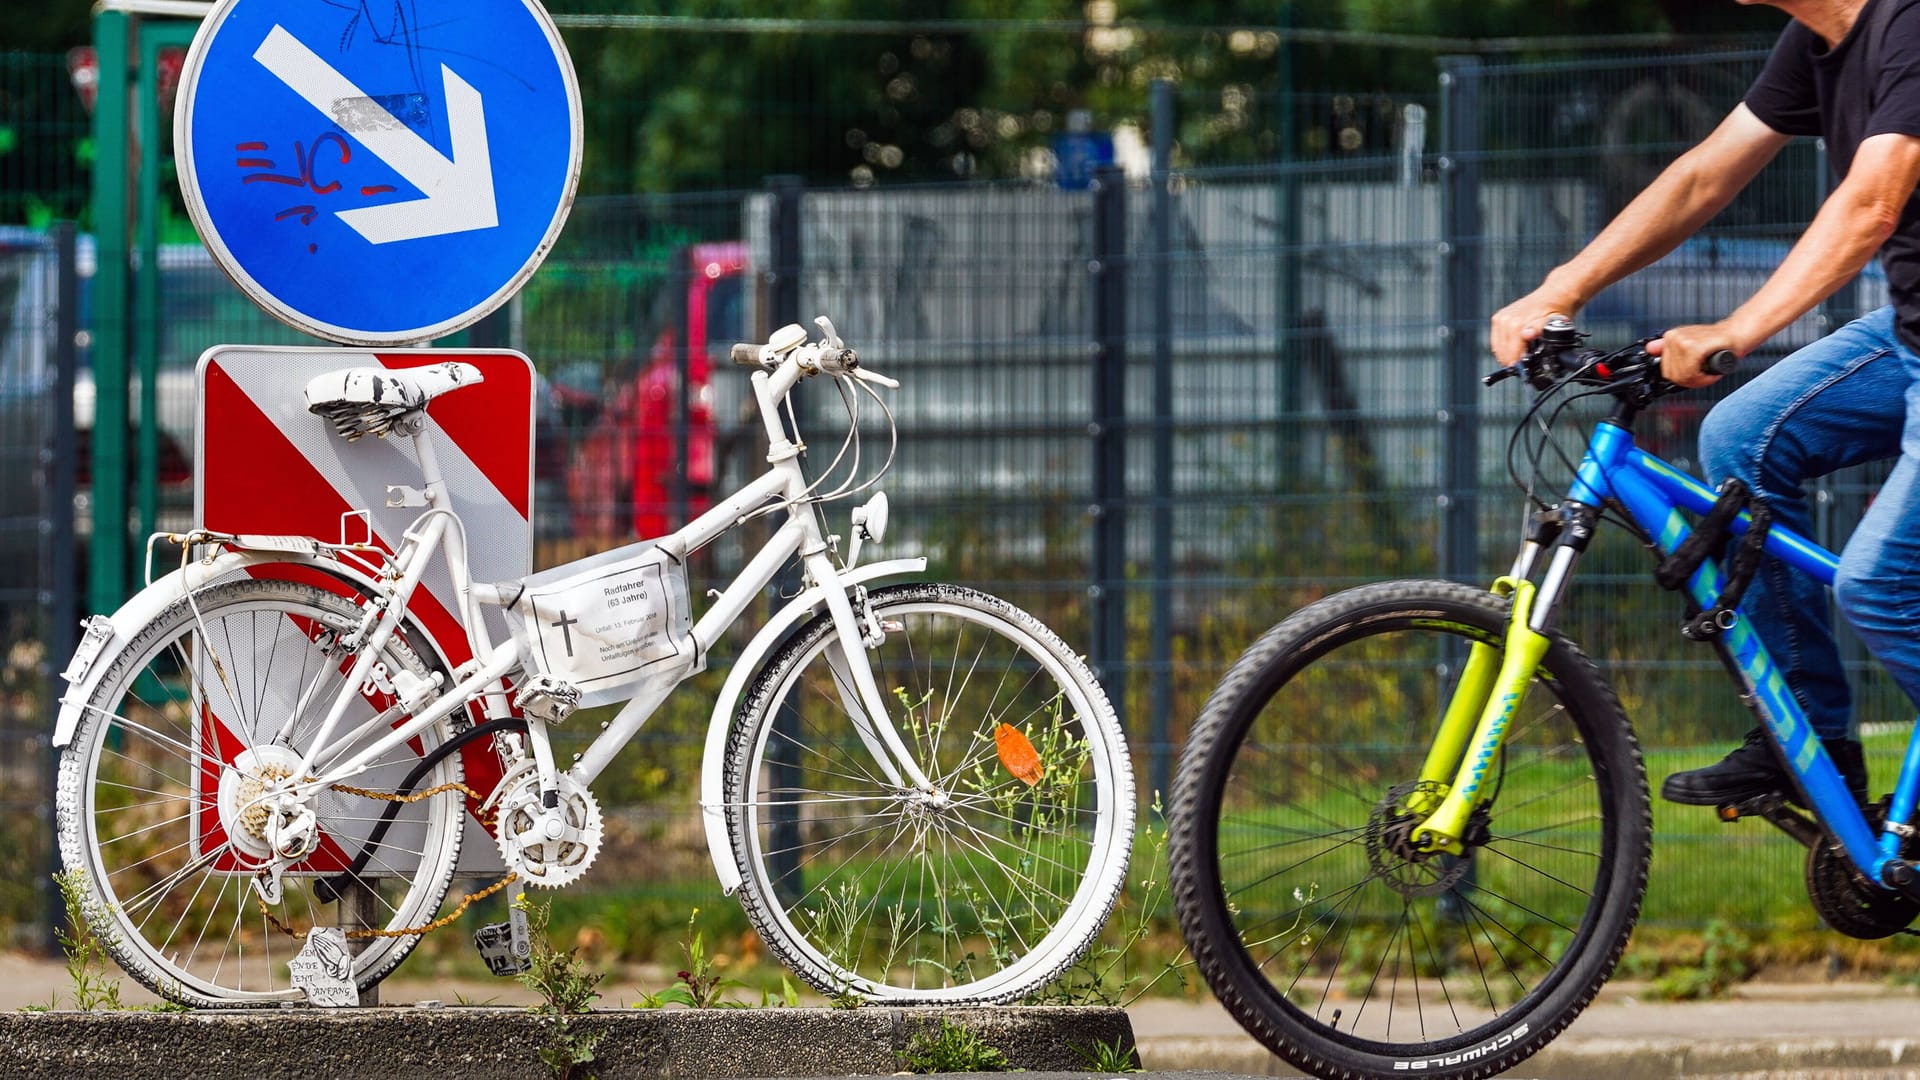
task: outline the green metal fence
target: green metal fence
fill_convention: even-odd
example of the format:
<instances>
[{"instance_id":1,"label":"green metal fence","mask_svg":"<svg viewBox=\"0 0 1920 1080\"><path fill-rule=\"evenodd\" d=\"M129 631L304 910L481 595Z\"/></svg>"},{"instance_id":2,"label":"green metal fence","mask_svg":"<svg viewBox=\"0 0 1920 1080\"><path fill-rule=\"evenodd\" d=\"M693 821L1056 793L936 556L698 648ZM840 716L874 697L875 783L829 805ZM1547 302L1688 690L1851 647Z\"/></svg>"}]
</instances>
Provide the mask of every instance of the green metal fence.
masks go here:
<instances>
[{"instance_id":1,"label":"green metal fence","mask_svg":"<svg viewBox=\"0 0 1920 1080\"><path fill-rule=\"evenodd\" d=\"M1161 785L1207 689L1247 641L1301 603L1352 583L1410 574L1485 579L1508 565L1521 514L1499 456L1521 395L1479 391L1486 314L1577 248L1641 183L1731 106L1764 55L1751 50L1448 60L1458 44L1265 39L1258 30L1164 30L1098 39L1085 24L705 24L583 15L562 18L590 108L587 186L552 257L486 333L528 352L543 377L536 527L541 565L616 543L680 514L755 466L736 372L713 366L704 417L682 413L677 388L775 319L775 271L798 273L798 315L829 313L875 368L902 379L893 551L925 551L940 573L1009 594L1093 654L1123 705L1146 788ZM1642 731L1653 775L1711 757L1748 724L1709 655L1679 638L1676 601L1651 587L1644 551L1611 534L1584 566L1567 626L1614 675ZM1797 143L1702 238L1592 305L1587 322L1606 341L1723 313L1757 285L1816 206L1824 185L1817 147ZM616 850L652 852L649 860L608 859L583 886L681 912L710 894L690 805L703 701L660 718L607 777ZM153 342L156 455L191 453L190 394L176 378L207 345L298 340L250 307L194 245L158 244L146 278L154 302L121 339ZM1662 811L1650 921L1766 920L1798 886L1798 849L1770 833ZM1175 135L1170 171L1065 187L1046 156L1072 108L1092 108L1097 129L1132 124L1144 155L1157 127L1147 75L1226 69L1228 77L1177 82L1158 123ZM41 684L14 699L23 718L48 715L44 678L59 658L32 653L37 595L73 586L44 580L9 598L8 656L33 657ZM0 152L0 216L36 204L81 214L67 174L44 162L17 175ZM1862 716L1888 745L1903 737L1912 709L1854 646ZM1650 446L1686 464L1707 393L1663 402L1643 428ZM1870 470L1820 488L1822 540L1840 542L1875 481ZM1039 59L1059 54L1117 80L1088 100L1054 98ZM1875 301L1870 281L1790 329L1763 362ZM1332 92L1360 48L1393 53L1392 81ZM944 80L964 63L1034 65L1027 81L977 77L971 98ZM0 58L0 87L64 72L47 58ZM177 472L156 475L155 520L177 521L187 495ZM767 148L803 177L797 188L744 169ZM6 743L18 776L45 775L43 745ZM1739 888L1702 872L1707 852L1739 851ZM755 105L743 115L699 111L707 84ZM789 248L768 225L783 198L802 223ZM805 423L837 432L833 401L806 402ZM36 429L0 429L15 454L37 454ZM717 573L738 556L723 544L707 557ZM905 101L888 96L902 73L916 75ZM661 891L659 865L684 883Z\"/></svg>"}]
</instances>

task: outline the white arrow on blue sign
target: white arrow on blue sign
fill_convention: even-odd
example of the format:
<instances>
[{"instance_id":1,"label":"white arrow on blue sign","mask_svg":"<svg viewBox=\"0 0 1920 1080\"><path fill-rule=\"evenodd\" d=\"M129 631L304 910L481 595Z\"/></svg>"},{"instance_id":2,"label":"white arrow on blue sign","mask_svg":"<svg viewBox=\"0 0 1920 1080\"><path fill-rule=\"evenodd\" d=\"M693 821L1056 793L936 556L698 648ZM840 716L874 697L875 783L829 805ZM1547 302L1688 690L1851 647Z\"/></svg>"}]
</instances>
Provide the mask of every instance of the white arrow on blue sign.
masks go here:
<instances>
[{"instance_id":1,"label":"white arrow on blue sign","mask_svg":"<svg viewBox=\"0 0 1920 1080\"><path fill-rule=\"evenodd\" d=\"M582 140L578 85L557 29L536 0L414 0L393 6L364 0L220 0L205 19L188 54L175 119L176 166L190 217L218 263L264 309L299 330L342 343L383 346L422 342L468 325L505 303L533 272L560 232L578 183Z\"/></svg>"}]
</instances>

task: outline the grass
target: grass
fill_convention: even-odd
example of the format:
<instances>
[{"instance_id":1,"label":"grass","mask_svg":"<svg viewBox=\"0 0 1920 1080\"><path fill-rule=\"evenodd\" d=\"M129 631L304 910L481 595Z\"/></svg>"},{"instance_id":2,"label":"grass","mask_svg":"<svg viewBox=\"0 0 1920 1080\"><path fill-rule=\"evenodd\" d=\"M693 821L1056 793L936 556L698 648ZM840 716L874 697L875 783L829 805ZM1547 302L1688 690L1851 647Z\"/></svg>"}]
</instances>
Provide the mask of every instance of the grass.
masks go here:
<instances>
[{"instance_id":1,"label":"grass","mask_svg":"<svg viewBox=\"0 0 1920 1080\"><path fill-rule=\"evenodd\" d=\"M1720 824L1709 809L1668 805L1654 798L1654 864L1641 921L1619 977L1649 983L1672 973L1704 967L1709 927L1720 924L1748 940L1737 953L1751 974L1831 970L1861 977L1913 978L1920 969L1920 939L1900 937L1876 942L1853 941L1819 927L1801 887L1802 849L1762 821ZM728 981L727 998L746 1003L787 1001L791 980L766 954L738 905L720 897L698 832L663 814L662 823L634 836L610 819L610 852L582 884L552 896L552 920L584 961L603 966L645 966L668 973L692 969L683 950L697 929L710 973ZM1041 996L1042 1000L1122 1003L1141 993L1194 996L1205 992L1198 980L1186 978L1182 942L1164 886L1165 864L1158 817L1143 809L1130 883L1105 934L1089 958ZM458 935L431 935L405 970L418 974L425 965L448 974L482 973ZM1734 742L1647 751L1647 773L1654 789L1668 773L1713 762ZM1904 750L1905 732L1871 733L1865 740L1876 790L1889 788ZM659 876L639 877L641 868L667 867ZM698 927L688 928L688 911L700 908Z\"/></svg>"},{"instance_id":2,"label":"grass","mask_svg":"<svg viewBox=\"0 0 1920 1080\"><path fill-rule=\"evenodd\" d=\"M957 1072L982 1072L1005 1071L1013 1068L1005 1054L969 1029L943 1018L936 1029L917 1031L898 1057L904 1071L921 1074Z\"/></svg>"},{"instance_id":3,"label":"grass","mask_svg":"<svg viewBox=\"0 0 1920 1080\"><path fill-rule=\"evenodd\" d=\"M1096 1040L1085 1046L1071 1046L1077 1056L1087 1063L1087 1069L1097 1073L1127 1073L1143 1071L1136 1047L1129 1045L1124 1037L1117 1036L1111 1044Z\"/></svg>"}]
</instances>

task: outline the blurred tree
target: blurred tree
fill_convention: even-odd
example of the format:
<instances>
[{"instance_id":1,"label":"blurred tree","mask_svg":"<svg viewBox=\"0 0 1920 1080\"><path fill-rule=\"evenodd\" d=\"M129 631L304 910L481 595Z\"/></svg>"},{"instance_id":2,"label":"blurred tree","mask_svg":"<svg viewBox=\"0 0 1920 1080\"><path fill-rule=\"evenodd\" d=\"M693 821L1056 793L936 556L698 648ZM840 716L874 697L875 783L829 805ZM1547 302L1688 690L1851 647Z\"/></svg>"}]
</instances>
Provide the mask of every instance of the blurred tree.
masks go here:
<instances>
[{"instance_id":1,"label":"blurred tree","mask_svg":"<svg viewBox=\"0 0 1920 1080\"><path fill-rule=\"evenodd\" d=\"M794 172L816 179L951 177L968 144L955 118L983 95L993 60L973 34L867 28L827 32L695 29L642 29L568 34L568 44L584 84L594 88L597 100L588 104L597 160L589 163L588 189L646 191L758 182L768 172ZM915 24L947 22L964 15L946 0L813 0L788 5L781 18ZM719 0L701 20L774 18L754 0ZM668 6L661 0L650 0L639 8Z\"/></svg>"},{"instance_id":2,"label":"blurred tree","mask_svg":"<svg viewBox=\"0 0 1920 1080\"><path fill-rule=\"evenodd\" d=\"M1742 5L1734 0L1348 0L1327 6L1342 7L1350 29L1457 37L1493 38L1660 32L1697 33L1777 30L1786 17L1772 8Z\"/></svg>"},{"instance_id":3,"label":"blurred tree","mask_svg":"<svg viewBox=\"0 0 1920 1080\"><path fill-rule=\"evenodd\" d=\"M1780 12L1725 0L1249 0L711 0L672 28L617 25L623 16L683 16L675 0L548 0L556 13L604 13L608 25L565 31L586 94L588 145L584 193L644 192L757 185L766 174L792 171L819 183L1045 174L1049 147L1075 110L1089 109L1098 128L1144 127L1148 83L1161 75L1179 83L1182 154L1192 163L1270 160L1289 129L1300 152L1376 152L1389 145L1399 98L1432 92L1434 50L1400 45L1283 45L1278 26L1453 38L1653 32L1770 32L1781 24ZM0 48L59 53L90 38L88 0L15 0L0 28ZM1278 111L1283 86L1294 90L1286 124ZM799 32L785 25L823 22L832 29Z\"/></svg>"},{"instance_id":4,"label":"blurred tree","mask_svg":"<svg viewBox=\"0 0 1920 1080\"><path fill-rule=\"evenodd\" d=\"M1294 89L1294 131L1303 152L1378 151L1390 143L1400 96L1432 93L1436 50L1395 43L1281 46L1280 21L1307 28L1458 39L1672 32L1767 35L1782 25L1781 13L1728 0L1301 0L1281 5L1234 0L858 0L716 0L687 28L643 27L568 31L568 44L590 89L587 192L655 191L751 185L770 172L794 172L820 183L1043 174L1049 145L1075 109L1091 109L1098 127L1144 126L1148 83L1161 75L1179 82L1182 153L1192 162L1266 161L1278 150L1282 82ZM619 15L668 14L669 0L600 0L599 7ZM766 21L832 22L830 31L785 31ZM763 20L744 30L714 30L712 20Z\"/></svg>"},{"instance_id":5,"label":"blurred tree","mask_svg":"<svg viewBox=\"0 0 1920 1080\"><path fill-rule=\"evenodd\" d=\"M6 18L0 20L0 51L63 52L74 46L91 42L91 5L89 0L15 0L7 6Z\"/></svg>"}]
</instances>

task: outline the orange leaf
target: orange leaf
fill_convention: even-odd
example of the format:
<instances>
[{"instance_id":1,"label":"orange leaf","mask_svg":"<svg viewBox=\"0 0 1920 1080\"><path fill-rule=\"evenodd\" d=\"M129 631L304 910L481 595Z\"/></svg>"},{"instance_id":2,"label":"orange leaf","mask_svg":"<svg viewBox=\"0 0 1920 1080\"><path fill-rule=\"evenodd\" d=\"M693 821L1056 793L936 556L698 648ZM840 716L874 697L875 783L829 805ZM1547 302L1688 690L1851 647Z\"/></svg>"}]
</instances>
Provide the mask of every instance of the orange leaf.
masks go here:
<instances>
[{"instance_id":1,"label":"orange leaf","mask_svg":"<svg viewBox=\"0 0 1920 1080\"><path fill-rule=\"evenodd\" d=\"M1044 767L1033 745L1027 736L1017 729L1003 722L996 728L995 739L999 758L1010 773L1030 787L1038 783L1044 775Z\"/></svg>"}]
</instances>

